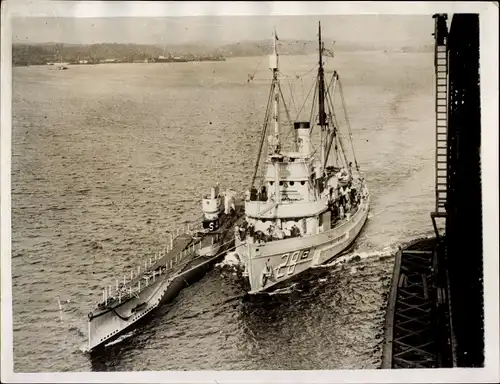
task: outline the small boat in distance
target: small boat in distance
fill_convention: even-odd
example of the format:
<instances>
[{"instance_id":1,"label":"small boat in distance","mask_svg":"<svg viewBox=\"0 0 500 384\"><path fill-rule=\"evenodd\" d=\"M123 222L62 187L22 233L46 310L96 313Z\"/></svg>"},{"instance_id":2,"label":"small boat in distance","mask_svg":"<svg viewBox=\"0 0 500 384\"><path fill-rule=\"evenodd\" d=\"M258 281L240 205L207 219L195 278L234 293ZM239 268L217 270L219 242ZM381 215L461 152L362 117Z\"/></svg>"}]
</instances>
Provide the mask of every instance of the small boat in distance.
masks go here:
<instances>
[{"instance_id":1,"label":"small boat in distance","mask_svg":"<svg viewBox=\"0 0 500 384\"><path fill-rule=\"evenodd\" d=\"M222 196L218 186L211 189L211 193L202 199L203 220L199 226L180 230L171 236L168 248L145 263L144 268L137 267L137 272L131 269L129 281L124 275L122 283L116 280L115 292L110 285L104 290L102 300L93 311L88 314L88 350L91 351L113 340L138 321L163 303L172 299L185 287L201 279L212 266L222 259L227 251L234 248L234 225L242 215L242 205L237 200L236 193L228 188Z\"/></svg>"},{"instance_id":2,"label":"small boat in distance","mask_svg":"<svg viewBox=\"0 0 500 384\"><path fill-rule=\"evenodd\" d=\"M270 66L273 76L264 126L250 190L245 201L245 221L235 229L235 253L243 265L243 275L248 279L251 294L277 288L311 267L322 264L334 258L349 247L360 233L366 221L369 209L370 197L364 177L356 160L339 75L335 70L327 88L324 77L323 58L324 47L319 24L319 60L311 118L316 121L303 121L287 122L291 131L288 137L293 137L293 142L289 144L290 150L284 151L285 142L280 119L280 104L285 102L279 80L279 58L276 46L277 38L274 34L274 51L270 58ZM352 161L348 159L347 149L340 131L334 108L334 94L339 90L346 118L352 150ZM268 120L273 122L274 132L267 138L267 157L262 160L268 124ZM319 145L315 149L312 133L316 125L319 129ZM262 171L261 179L257 180L258 168ZM315 115L315 104L318 109Z\"/></svg>"}]
</instances>

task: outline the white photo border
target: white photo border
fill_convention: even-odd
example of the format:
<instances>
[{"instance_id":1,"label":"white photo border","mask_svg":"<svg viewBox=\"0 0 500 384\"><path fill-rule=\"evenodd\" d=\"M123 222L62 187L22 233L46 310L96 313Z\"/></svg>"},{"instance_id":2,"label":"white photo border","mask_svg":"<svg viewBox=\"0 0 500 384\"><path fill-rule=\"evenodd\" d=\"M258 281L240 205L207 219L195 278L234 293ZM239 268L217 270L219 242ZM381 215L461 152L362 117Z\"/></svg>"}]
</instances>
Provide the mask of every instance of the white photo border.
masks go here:
<instances>
[{"instance_id":1,"label":"white photo border","mask_svg":"<svg viewBox=\"0 0 500 384\"><path fill-rule=\"evenodd\" d=\"M498 161L498 2L317 2L313 1L291 2L227 2L97 1L45 1L7 0L2 2L1 27L1 97L0 166L1 186L0 195L1 229L0 233L1 261L1 382L30 383L82 382L97 383L151 382L166 383L234 383L238 382L279 383L329 383L334 382L355 383L480 382L496 382L500 381L499 362L499 322ZM481 158L483 217L485 364L484 368L465 369L459 368L451 369L296 371L213 371L169 372L115 372L13 373L11 250L11 213L10 209L11 189L11 102L12 40L11 17L129 17L255 15L265 16L390 14L395 15L430 15L436 13L448 13L450 20L453 13L479 13L480 20L481 135Z\"/></svg>"}]
</instances>

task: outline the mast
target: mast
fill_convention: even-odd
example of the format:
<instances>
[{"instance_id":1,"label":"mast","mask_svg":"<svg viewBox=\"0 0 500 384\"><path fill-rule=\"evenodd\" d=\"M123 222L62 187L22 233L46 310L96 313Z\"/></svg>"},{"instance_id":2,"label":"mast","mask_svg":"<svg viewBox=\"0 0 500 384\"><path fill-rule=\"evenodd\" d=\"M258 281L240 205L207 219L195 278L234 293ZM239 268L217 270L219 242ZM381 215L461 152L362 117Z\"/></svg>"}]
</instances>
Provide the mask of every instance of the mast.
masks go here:
<instances>
[{"instance_id":1,"label":"mast","mask_svg":"<svg viewBox=\"0 0 500 384\"><path fill-rule=\"evenodd\" d=\"M278 84L279 82L278 78L279 66L279 60L277 50L277 43L278 38L275 30L274 32L273 47L273 53L271 59L270 66L273 72L274 94L274 132L275 138L274 149L277 154L280 150L280 136L279 115L279 88Z\"/></svg>"},{"instance_id":2,"label":"mast","mask_svg":"<svg viewBox=\"0 0 500 384\"><path fill-rule=\"evenodd\" d=\"M326 144L326 153L323 164L323 168L326 169L326 164L327 164L331 149L333 143L336 138L337 134L336 129L337 131L336 121L333 110L333 97L334 97L338 80L338 75L336 71L334 71L333 78L333 82L332 91L328 90L327 103L329 100L330 115L330 119L332 127L329 137ZM338 159L336 159L336 164L338 164ZM327 87L330 88L330 86Z\"/></svg>"},{"instance_id":3,"label":"mast","mask_svg":"<svg viewBox=\"0 0 500 384\"><path fill-rule=\"evenodd\" d=\"M274 97L274 152L273 156L274 168L274 184L275 188L274 197L276 204L276 209L278 209L278 205L281 201L280 190L280 171L279 171L281 155L280 133L279 110L279 101L280 97L279 90L279 82L278 78L279 66L278 52L276 48L276 41L279 39L275 28L274 32L273 47L273 54L271 57L271 61L270 66L273 71Z\"/></svg>"},{"instance_id":4,"label":"mast","mask_svg":"<svg viewBox=\"0 0 500 384\"><path fill-rule=\"evenodd\" d=\"M277 47L277 43L278 38L275 29L273 32L273 51L271 55L269 55L269 69L272 69L273 75L265 115L261 140L252 178L251 187L253 187L255 182L260 162L262 151L266 137L267 137L269 146L268 160L269 158L275 169L275 181L276 183L275 194L278 198L279 192L279 177L277 168L276 159L280 158L281 146L280 142L279 109L279 102L280 92L278 75L279 73ZM274 121L274 133L270 132L268 137L266 134L270 125L271 114Z\"/></svg>"},{"instance_id":5,"label":"mast","mask_svg":"<svg viewBox=\"0 0 500 384\"><path fill-rule=\"evenodd\" d=\"M319 57L318 80L318 97L319 119L319 123L321 130L321 164L325 164L325 138L326 124L325 101L325 92L324 73L322 57L323 47L321 36L321 22L319 22L319 30L318 34L319 40Z\"/></svg>"},{"instance_id":6,"label":"mast","mask_svg":"<svg viewBox=\"0 0 500 384\"><path fill-rule=\"evenodd\" d=\"M280 142L279 109L279 82L278 77L279 69L278 62L279 64L277 49L277 41L278 39L276 31L274 29L273 48L273 53L270 57L270 68L273 72L273 78L272 82L274 91L273 99L274 111L274 132L273 153L271 156L271 160L274 166L275 180L274 179L275 189L275 203L280 204L280 185L279 174L280 160L282 159Z\"/></svg>"}]
</instances>

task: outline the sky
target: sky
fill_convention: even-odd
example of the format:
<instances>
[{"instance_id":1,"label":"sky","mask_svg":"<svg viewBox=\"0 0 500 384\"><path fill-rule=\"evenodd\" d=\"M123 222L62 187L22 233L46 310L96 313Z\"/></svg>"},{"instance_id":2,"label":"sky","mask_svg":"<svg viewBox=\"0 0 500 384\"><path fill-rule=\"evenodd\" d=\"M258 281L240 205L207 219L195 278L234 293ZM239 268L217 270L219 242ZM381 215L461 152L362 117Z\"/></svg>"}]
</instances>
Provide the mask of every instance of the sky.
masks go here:
<instances>
[{"instance_id":1,"label":"sky","mask_svg":"<svg viewBox=\"0 0 500 384\"><path fill-rule=\"evenodd\" d=\"M213 42L222 44L241 41L270 39L274 27L281 39L316 40L317 22L321 19L324 38L343 42L355 42L359 44L373 44L389 46L416 46L432 44L433 19L431 15L437 11L451 14L459 7L465 7L460 3L447 2L444 7L435 2L317 2L311 1L279 2L260 2L238 1L232 2L144 1L140 2L72 1L21 0L7 0L11 17L13 42L24 42L35 43L50 42L84 44L98 43L175 44Z\"/></svg>"},{"instance_id":2,"label":"sky","mask_svg":"<svg viewBox=\"0 0 500 384\"><path fill-rule=\"evenodd\" d=\"M345 42L356 42L360 44L409 45L432 44L433 20L431 15L358 15L348 16L334 15L334 16L226 16L148 17L94 18L50 17L17 17L12 20L12 30L13 42L28 42L32 43L49 42L90 44L104 42L150 44L177 44L207 42L227 43L248 40L259 40L270 39L274 28L281 39L316 40L318 20L322 22L322 33L325 38Z\"/></svg>"}]
</instances>

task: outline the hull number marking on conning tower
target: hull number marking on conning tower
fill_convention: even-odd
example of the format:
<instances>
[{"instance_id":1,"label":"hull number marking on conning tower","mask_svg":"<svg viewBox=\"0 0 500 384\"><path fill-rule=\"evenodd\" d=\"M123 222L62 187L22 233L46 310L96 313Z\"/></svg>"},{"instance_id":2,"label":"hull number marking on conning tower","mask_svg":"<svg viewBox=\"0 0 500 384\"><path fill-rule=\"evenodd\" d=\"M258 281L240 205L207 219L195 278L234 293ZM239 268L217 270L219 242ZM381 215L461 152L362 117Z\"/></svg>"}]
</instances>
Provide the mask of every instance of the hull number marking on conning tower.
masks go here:
<instances>
[{"instance_id":1,"label":"hull number marking on conning tower","mask_svg":"<svg viewBox=\"0 0 500 384\"><path fill-rule=\"evenodd\" d=\"M281 278L285 276L285 272L289 276L294 274L296 266L303 263L309 261L310 250L308 248L307 250L297 251L290 253L283 254L281 257L282 260L284 260L279 266L275 268L277 278Z\"/></svg>"}]
</instances>

